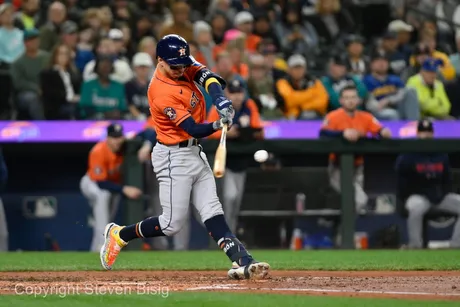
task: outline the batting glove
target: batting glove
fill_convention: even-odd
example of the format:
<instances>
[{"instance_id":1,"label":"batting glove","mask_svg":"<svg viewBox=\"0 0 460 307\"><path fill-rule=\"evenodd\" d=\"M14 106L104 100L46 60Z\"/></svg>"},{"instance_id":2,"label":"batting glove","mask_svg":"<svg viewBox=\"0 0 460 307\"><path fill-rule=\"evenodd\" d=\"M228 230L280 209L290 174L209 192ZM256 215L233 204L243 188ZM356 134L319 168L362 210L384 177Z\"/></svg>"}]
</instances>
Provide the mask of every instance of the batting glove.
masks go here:
<instances>
[{"instance_id":1,"label":"batting glove","mask_svg":"<svg viewBox=\"0 0 460 307\"><path fill-rule=\"evenodd\" d=\"M232 102L230 100L223 96L219 96L214 102L214 103L221 118L224 117L232 117L233 119L234 114L234 110L232 104Z\"/></svg>"},{"instance_id":2,"label":"batting glove","mask_svg":"<svg viewBox=\"0 0 460 307\"><path fill-rule=\"evenodd\" d=\"M226 123L228 126L228 128L230 128L232 124L232 120L231 118L223 117L225 118L220 118L220 119L214 122L213 123L213 129L216 130L221 130Z\"/></svg>"}]
</instances>

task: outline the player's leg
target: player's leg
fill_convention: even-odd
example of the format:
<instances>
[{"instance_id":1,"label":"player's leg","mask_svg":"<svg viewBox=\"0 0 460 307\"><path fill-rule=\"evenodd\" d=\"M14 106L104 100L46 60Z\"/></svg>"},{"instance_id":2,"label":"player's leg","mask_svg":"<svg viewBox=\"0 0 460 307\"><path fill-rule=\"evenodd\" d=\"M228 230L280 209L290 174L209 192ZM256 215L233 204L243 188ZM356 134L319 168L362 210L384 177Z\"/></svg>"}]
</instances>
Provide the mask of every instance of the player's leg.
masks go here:
<instances>
[{"instance_id":1,"label":"player's leg","mask_svg":"<svg viewBox=\"0 0 460 307\"><path fill-rule=\"evenodd\" d=\"M174 251L175 250L188 250L190 238L191 224L191 214L188 214L188 216L185 220L182 226L182 228L173 238Z\"/></svg>"},{"instance_id":2,"label":"player's leg","mask_svg":"<svg viewBox=\"0 0 460 307\"><path fill-rule=\"evenodd\" d=\"M454 227L451 239L450 246L456 248L460 248L460 194L452 193L447 194L439 205L439 209L445 210L446 212L450 212L458 216Z\"/></svg>"},{"instance_id":3,"label":"player's leg","mask_svg":"<svg viewBox=\"0 0 460 307\"><path fill-rule=\"evenodd\" d=\"M361 165L355 169L354 179L355 195L356 212L360 212L361 210L365 210L368 202L368 197L364 190L364 167Z\"/></svg>"},{"instance_id":4,"label":"player's leg","mask_svg":"<svg viewBox=\"0 0 460 307\"><path fill-rule=\"evenodd\" d=\"M409 241L408 244L409 248L423 248L423 237L422 233L424 214L430 209L431 205L427 198L423 196L419 195L411 195L407 200L405 206L408 212L407 226L408 232L408 237Z\"/></svg>"},{"instance_id":5,"label":"player's leg","mask_svg":"<svg viewBox=\"0 0 460 307\"><path fill-rule=\"evenodd\" d=\"M223 180L223 202L222 202L224 213L225 218L231 231L235 232L236 228L237 208L236 209L237 202L239 195L238 187L239 173L231 171L230 169L226 169L225 177L224 175Z\"/></svg>"},{"instance_id":6,"label":"player's leg","mask_svg":"<svg viewBox=\"0 0 460 307\"><path fill-rule=\"evenodd\" d=\"M187 163L188 153L175 148L171 149L158 143L153 150L152 158L152 162L159 184L159 197L163 211L160 216L150 217L139 222L128 226L121 226L111 223L107 225L104 234L105 243L101 250L100 255L101 263L105 269L110 270L115 262L116 258L123 247L124 247L132 240L139 238L150 238L164 236L172 236L179 232L188 216L188 212L190 205L190 193L193 180L193 176L188 174L193 170L193 165Z\"/></svg>"},{"instance_id":7,"label":"player's leg","mask_svg":"<svg viewBox=\"0 0 460 307\"><path fill-rule=\"evenodd\" d=\"M105 227L109 221L109 209L111 200L111 196L110 192L100 189L98 185L87 176L84 176L81 180L80 184L81 192L88 200L93 212L93 236L91 245L90 250L94 252L98 252L104 243L104 240L101 236L104 232Z\"/></svg>"},{"instance_id":8,"label":"player's leg","mask_svg":"<svg viewBox=\"0 0 460 307\"><path fill-rule=\"evenodd\" d=\"M215 180L205 154L200 152L204 164L200 173L193 185L192 192L192 202L198 211L205 226L209 234L232 262L233 266L228 273L229 277L235 279L264 278L268 273L270 266L264 262L257 262L233 233L229 228L223 214L222 206L217 195Z\"/></svg>"},{"instance_id":9,"label":"player's leg","mask_svg":"<svg viewBox=\"0 0 460 307\"><path fill-rule=\"evenodd\" d=\"M4 251L8 251L8 237L9 237L7 225L6 216L2 200L0 197L0 252Z\"/></svg>"}]
</instances>

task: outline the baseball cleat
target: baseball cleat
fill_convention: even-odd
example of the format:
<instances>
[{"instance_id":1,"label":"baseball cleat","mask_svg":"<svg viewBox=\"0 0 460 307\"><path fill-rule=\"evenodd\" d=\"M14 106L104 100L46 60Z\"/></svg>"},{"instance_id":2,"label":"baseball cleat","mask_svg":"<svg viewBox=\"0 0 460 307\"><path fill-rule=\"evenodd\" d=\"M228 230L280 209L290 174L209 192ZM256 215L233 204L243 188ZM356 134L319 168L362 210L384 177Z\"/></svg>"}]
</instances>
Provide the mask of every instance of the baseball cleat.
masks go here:
<instances>
[{"instance_id":1,"label":"baseball cleat","mask_svg":"<svg viewBox=\"0 0 460 307\"><path fill-rule=\"evenodd\" d=\"M240 266L235 262L233 262L232 267L228 272L228 277L232 279L238 280L245 279L264 279L268 275L270 267L269 263L261 262L254 262L248 265L244 266Z\"/></svg>"},{"instance_id":2,"label":"baseball cleat","mask_svg":"<svg viewBox=\"0 0 460 307\"><path fill-rule=\"evenodd\" d=\"M108 223L105 228L104 234L105 241L100 251L100 258L102 266L107 270L111 270L112 267L121 249L128 244L122 240L119 235L119 231L125 226L120 226L114 223Z\"/></svg>"}]
</instances>

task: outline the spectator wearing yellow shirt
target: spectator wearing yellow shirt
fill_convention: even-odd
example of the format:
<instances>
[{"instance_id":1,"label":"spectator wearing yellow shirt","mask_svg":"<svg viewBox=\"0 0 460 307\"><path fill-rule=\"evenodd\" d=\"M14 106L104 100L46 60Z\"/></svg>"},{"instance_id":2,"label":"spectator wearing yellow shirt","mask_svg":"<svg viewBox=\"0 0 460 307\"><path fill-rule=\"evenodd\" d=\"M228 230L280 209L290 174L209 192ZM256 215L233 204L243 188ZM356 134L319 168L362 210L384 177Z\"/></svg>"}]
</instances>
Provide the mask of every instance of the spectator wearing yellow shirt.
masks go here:
<instances>
[{"instance_id":1,"label":"spectator wearing yellow shirt","mask_svg":"<svg viewBox=\"0 0 460 307\"><path fill-rule=\"evenodd\" d=\"M323 116L326 112L328 104L328 95L326 90L320 80L308 75L307 72L307 61L302 55L296 54L290 57L287 62L288 66L288 75L280 79L276 82L276 93L280 101L284 107L284 113L287 118L293 120L297 119L304 120L310 120L317 119Z\"/></svg>"},{"instance_id":2,"label":"spectator wearing yellow shirt","mask_svg":"<svg viewBox=\"0 0 460 307\"><path fill-rule=\"evenodd\" d=\"M407 88L412 88L416 91L420 105L421 114L422 118L431 117L438 119L449 119L449 113L451 108L451 104L445 90L443 83L437 79L437 72L440 65L442 65L442 61L438 59L430 58L423 62L420 73L411 77L408 81L406 85Z\"/></svg>"}]
</instances>

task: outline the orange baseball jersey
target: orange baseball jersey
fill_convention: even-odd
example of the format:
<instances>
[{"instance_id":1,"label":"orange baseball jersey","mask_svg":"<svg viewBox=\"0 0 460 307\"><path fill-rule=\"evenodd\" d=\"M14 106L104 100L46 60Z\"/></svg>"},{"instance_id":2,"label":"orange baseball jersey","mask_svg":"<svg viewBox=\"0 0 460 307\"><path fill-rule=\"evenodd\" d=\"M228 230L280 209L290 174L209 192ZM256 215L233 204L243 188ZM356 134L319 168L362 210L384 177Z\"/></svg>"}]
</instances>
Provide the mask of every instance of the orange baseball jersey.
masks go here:
<instances>
[{"instance_id":1,"label":"orange baseball jersey","mask_svg":"<svg viewBox=\"0 0 460 307\"><path fill-rule=\"evenodd\" d=\"M123 162L123 155L114 153L108 146L107 141L101 141L96 144L92 149L89 154L89 160L87 174L93 181L110 181L119 184L121 183L121 174L120 170Z\"/></svg>"},{"instance_id":2,"label":"orange baseball jersey","mask_svg":"<svg viewBox=\"0 0 460 307\"><path fill-rule=\"evenodd\" d=\"M332 111L326 115L325 119L323 122L321 129L341 131L352 128L357 130L363 138L370 133L373 135L377 135L383 127L378 121L371 113L364 111L358 110L354 111L352 115L344 110L343 108L339 108L339 109ZM355 164L362 164L363 158L359 156L356 159ZM331 154L330 157L331 160L335 161L336 158L334 154Z\"/></svg>"},{"instance_id":3,"label":"orange baseball jersey","mask_svg":"<svg viewBox=\"0 0 460 307\"><path fill-rule=\"evenodd\" d=\"M249 126L253 128L263 128L262 123L260 118L260 114L256 104L252 99L248 99L244 104L241 109L242 110L237 111L233 120L233 124L241 126ZM209 122L213 122L219 120L219 115L214 105L210 110L207 120ZM208 137L214 139L219 139L223 131L219 130Z\"/></svg>"},{"instance_id":4,"label":"orange baseball jersey","mask_svg":"<svg viewBox=\"0 0 460 307\"><path fill-rule=\"evenodd\" d=\"M206 116L206 109L204 96L193 80L197 71L206 67L198 63L187 68L180 80L176 81L169 78L160 73L159 69L156 70L150 84L148 91L148 98L150 107L151 117L157 133L157 139L161 144L172 145L190 139L190 135L178 126L190 116L198 123L204 123Z\"/></svg>"}]
</instances>

